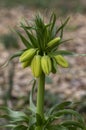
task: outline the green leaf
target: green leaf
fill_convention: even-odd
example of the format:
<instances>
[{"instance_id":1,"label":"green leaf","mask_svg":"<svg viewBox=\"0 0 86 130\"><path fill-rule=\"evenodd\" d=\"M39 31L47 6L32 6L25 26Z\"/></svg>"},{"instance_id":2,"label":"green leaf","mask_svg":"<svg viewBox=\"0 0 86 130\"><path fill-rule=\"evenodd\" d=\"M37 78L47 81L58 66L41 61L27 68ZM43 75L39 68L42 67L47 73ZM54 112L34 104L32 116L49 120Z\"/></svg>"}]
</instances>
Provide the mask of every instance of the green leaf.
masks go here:
<instances>
[{"instance_id":1,"label":"green leaf","mask_svg":"<svg viewBox=\"0 0 86 130\"><path fill-rule=\"evenodd\" d=\"M53 12L50 18L50 22L49 20L50 25L47 29L47 37L48 41L46 42L48 42L54 38L56 37L56 30L57 32L56 25L56 14L54 13Z\"/></svg>"},{"instance_id":2,"label":"green leaf","mask_svg":"<svg viewBox=\"0 0 86 130\"><path fill-rule=\"evenodd\" d=\"M27 115L23 112L18 111L14 111L7 107L0 107L0 109L6 113L6 114L0 116L0 118L5 118L11 121L12 122L25 122L23 121L28 122L29 122L29 119Z\"/></svg>"},{"instance_id":3,"label":"green leaf","mask_svg":"<svg viewBox=\"0 0 86 130\"><path fill-rule=\"evenodd\" d=\"M63 33L65 25L68 23L69 19L69 16L63 24L61 21L61 25L57 32L58 33L61 29L60 36L62 40L63 37Z\"/></svg>"},{"instance_id":4,"label":"green leaf","mask_svg":"<svg viewBox=\"0 0 86 130\"><path fill-rule=\"evenodd\" d=\"M27 129L28 130L35 130L36 128L36 126L34 124Z\"/></svg>"},{"instance_id":5,"label":"green leaf","mask_svg":"<svg viewBox=\"0 0 86 130\"><path fill-rule=\"evenodd\" d=\"M64 44L71 40L74 40L72 39L68 39L66 40L60 41L58 44L58 46L62 44Z\"/></svg>"},{"instance_id":6,"label":"green leaf","mask_svg":"<svg viewBox=\"0 0 86 130\"><path fill-rule=\"evenodd\" d=\"M56 17L55 13L52 13L51 17L50 18L50 22L48 23L51 23L50 28L51 33L55 25L56 21Z\"/></svg>"},{"instance_id":7,"label":"green leaf","mask_svg":"<svg viewBox=\"0 0 86 130\"><path fill-rule=\"evenodd\" d=\"M0 128L13 128L17 125L11 124L7 124L9 125L0 125Z\"/></svg>"},{"instance_id":8,"label":"green leaf","mask_svg":"<svg viewBox=\"0 0 86 130\"><path fill-rule=\"evenodd\" d=\"M16 58L17 57L21 56L21 55L26 49L22 50L21 50L17 52L10 57L9 58L5 63L0 66L0 69L2 69L6 67L12 59Z\"/></svg>"},{"instance_id":9,"label":"green leaf","mask_svg":"<svg viewBox=\"0 0 86 130\"><path fill-rule=\"evenodd\" d=\"M35 37L33 33L32 34L28 31L27 30L23 24L22 23L22 27L25 31L31 42L33 47L38 47L37 39Z\"/></svg>"},{"instance_id":10,"label":"green leaf","mask_svg":"<svg viewBox=\"0 0 86 130\"><path fill-rule=\"evenodd\" d=\"M77 54L77 53L65 50L58 50L54 52L50 52L49 54L51 57L57 55L70 56L86 56L86 54Z\"/></svg>"},{"instance_id":11,"label":"green leaf","mask_svg":"<svg viewBox=\"0 0 86 130\"><path fill-rule=\"evenodd\" d=\"M36 113L36 108L33 102L33 94L36 83L36 80L34 78L33 88L32 86L32 91L30 93L30 105L29 109L33 112Z\"/></svg>"},{"instance_id":12,"label":"green leaf","mask_svg":"<svg viewBox=\"0 0 86 130\"><path fill-rule=\"evenodd\" d=\"M77 130L77 127L71 126L67 128L70 130ZM80 128L80 130L81 130L81 129Z\"/></svg>"},{"instance_id":13,"label":"green leaf","mask_svg":"<svg viewBox=\"0 0 86 130\"><path fill-rule=\"evenodd\" d=\"M36 124L36 115L34 114L33 113L30 117L29 124L29 128L32 129Z\"/></svg>"},{"instance_id":14,"label":"green leaf","mask_svg":"<svg viewBox=\"0 0 86 130\"><path fill-rule=\"evenodd\" d=\"M61 125L50 125L49 127L48 125L48 130L67 130L69 129Z\"/></svg>"},{"instance_id":15,"label":"green leaf","mask_svg":"<svg viewBox=\"0 0 86 130\"><path fill-rule=\"evenodd\" d=\"M17 31L17 33L25 46L28 48L32 48L32 46L29 42L27 39L26 41L26 39L21 33Z\"/></svg>"},{"instance_id":16,"label":"green leaf","mask_svg":"<svg viewBox=\"0 0 86 130\"><path fill-rule=\"evenodd\" d=\"M62 39L63 37L63 27L61 30L60 38Z\"/></svg>"},{"instance_id":17,"label":"green leaf","mask_svg":"<svg viewBox=\"0 0 86 130\"><path fill-rule=\"evenodd\" d=\"M86 54L76 54L78 53L74 54L74 56L86 56Z\"/></svg>"},{"instance_id":18,"label":"green leaf","mask_svg":"<svg viewBox=\"0 0 86 130\"><path fill-rule=\"evenodd\" d=\"M34 47L38 47L37 39L32 35L34 34L32 34L27 31L26 32L33 46Z\"/></svg>"},{"instance_id":19,"label":"green leaf","mask_svg":"<svg viewBox=\"0 0 86 130\"><path fill-rule=\"evenodd\" d=\"M57 55L70 56L75 56L76 54L76 53L64 50L57 50L57 51L49 53L49 55L53 56L56 55Z\"/></svg>"},{"instance_id":20,"label":"green leaf","mask_svg":"<svg viewBox=\"0 0 86 130\"><path fill-rule=\"evenodd\" d=\"M23 125L18 125L11 130L27 130L28 127L27 127Z\"/></svg>"},{"instance_id":21,"label":"green leaf","mask_svg":"<svg viewBox=\"0 0 86 130\"><path fill-rule=\"evenodd\" d=\"M70 115L68 114L70 114L76 117L77 117L78 121L82 124L84 124L84 120L81 115L77 112L73 110L69 109L62 109L64 110L60 110L54 114L52 114L49 118L53 119L53 118L65 115L66 114Z\"/></svg>"},{"instance_id":22,"label":"green leaf","mask_svg":"<svg viewBox=\"0 0 86 130\"><path fill-rule=\"evenodd\" d=\"M43 121L41 117L37 112L36 114L36 124L37 126L41 126L43 123Z\"/></svg>"},{"instance_id":23,"label":"green leaf","mask_svg":"<svg viewBox=\"0 0 86 130\"><path fill-rule=\"evenodd\" d=\"M68 22L70 18L68 17L62 25L57 29L56 33L58 33L61 29L63 32L63 29Z\"/></svg>"},{"instance_id":24,"label":"green leaf","mask_svg":"<svg viewBox=\"0 0 86 130\"><path fill-rule=\"evenodd\" d=\"M48 113L48 115L50 115L54 112L59 111L57 110L61 110L68 106L72 104L70 101L65 101L67 102L63 102L59 104L57 104L50 109Z\"/></svg>"},{"instance_id":25,"label":"green leaf","mask_svg":"<svg viewBox=\"0 0 86 130\"><path fill-rule=\"evenodd\" d=\"M69 121L65 121L60 124L66 127L68 127L73 126L78 127L83 129L86 128L86 125L85 127L82 123L74 121L68 120Z\"/></svg>"},{"instance_id":26,"label":"green leaf","mask_svg":"<svg viewBox=\"0 0 86 130\"><path fill-rule=\"evenodd\" d=\"M44 23L43 18L41 18L41 15L37 15L35 19L35 25L37 29L36 30L36 34L39 48L41 51L45 49L44 48L47 43L47 27Z\"/></svg>"},{"instance_id":27,"label":"green leaf","mask_svg":"<svg viewBox=\"0 0 86 130\"><path fill-rule=\"evenodd\" d=\"M23 27L27 29L28 30L36 30L35 26L31 23L29 22L28 21L28 20L24 18L22 23L22 20L20 23L20 27L22 27L23 29Z\"/></svg>"}]
</instances>

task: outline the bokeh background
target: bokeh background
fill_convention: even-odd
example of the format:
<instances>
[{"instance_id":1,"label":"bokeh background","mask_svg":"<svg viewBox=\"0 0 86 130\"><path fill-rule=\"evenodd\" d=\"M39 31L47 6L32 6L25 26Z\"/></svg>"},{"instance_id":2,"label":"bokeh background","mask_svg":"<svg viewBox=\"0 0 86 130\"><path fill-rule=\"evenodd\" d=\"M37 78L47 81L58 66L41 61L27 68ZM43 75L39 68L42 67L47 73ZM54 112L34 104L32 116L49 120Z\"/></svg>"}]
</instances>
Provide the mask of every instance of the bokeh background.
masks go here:
<instances>
[{"instance_id":1,"label":"bokeh background","mask_svg":"<svg viewBox=\"0 0 86 130\"><path fill-rule=\"evenodd\" d=\"M19 28L20 24L19 23L25 18L31 21L36 13L41 12L46 22L48 20L52 11L56 12L57 18L57 23L59 26L61 20L65 21L64 20L69 16L70 16L70 20L65 28L64 35L64 39L72 38L74 40L68 41L65 45L61 45L61 49L67 49L71 51L73 51L77 53L86 53L86 0L0 0L0 66L15 52L20 49L23 48L22 44L19 38L13 30ZM45 107L46 109L59 102L68 100L72 101L77 102L74 108L78 111L86 118L86 57L82 57L78 56L80 57L67 57L68 61L69 59L70 66L68 69L64 69L58 68L58 73L54 75L52 74L51 73L49 77L46 77L46 84L45 103ZM2 69L0 69L0 105L6 105L16 110L23 109L23 106L27 107L29 103L28 96L29 96L29 92L31 89L31 83L29 86L29 83L33 77L29 68L25 69L22 69L22 67L20 63L19 64L19 59L14 59L6 68ZM34 97L36 96L34 93ZM0 124L2 124L1 120Z\"/></svg>"}]
</instances>

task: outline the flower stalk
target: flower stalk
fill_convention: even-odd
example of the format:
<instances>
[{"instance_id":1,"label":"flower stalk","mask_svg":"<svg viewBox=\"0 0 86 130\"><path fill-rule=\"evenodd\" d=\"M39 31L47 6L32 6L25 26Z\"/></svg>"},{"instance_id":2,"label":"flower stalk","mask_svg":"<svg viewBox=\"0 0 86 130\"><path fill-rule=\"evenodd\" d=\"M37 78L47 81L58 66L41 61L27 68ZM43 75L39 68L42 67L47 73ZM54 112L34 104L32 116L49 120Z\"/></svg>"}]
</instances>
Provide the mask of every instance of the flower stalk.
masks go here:
<instances>
[{"instance_id":1,"label":"flower stalk","mask_svg":"<svg viewBox=\"0 0 86 130\"><path fill-rule=\"evenodd\" d=\"M43 120L44 117L44 99L45 85L45 75L46 74L42 73L38 80L38 84L37 97L37 115L38 113ZM35 129L37 130L41 130L41 126L39 126Z\"/></svg>"}]
</instances>

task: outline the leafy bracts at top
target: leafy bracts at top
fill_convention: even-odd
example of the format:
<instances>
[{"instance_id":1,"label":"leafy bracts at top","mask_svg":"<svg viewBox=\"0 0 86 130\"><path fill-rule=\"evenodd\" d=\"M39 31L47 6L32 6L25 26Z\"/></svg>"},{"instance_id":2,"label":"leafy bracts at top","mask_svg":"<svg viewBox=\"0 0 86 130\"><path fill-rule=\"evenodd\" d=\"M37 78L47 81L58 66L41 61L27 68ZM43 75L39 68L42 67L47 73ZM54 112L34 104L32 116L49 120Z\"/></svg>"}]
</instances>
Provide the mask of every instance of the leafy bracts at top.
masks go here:
<instances>
[{"instance_id":1,"label":"leafy bracts at top","mask_svg":"<svg viewBox=\"0 0 86 130\"><path fill-rule=\"evenodd\" d=\"M76 56L80 55L78 54L68 51L64 50L59 50L58 46L59 47L62 44L66 43L69 40L62 40L63 36L63 32L64 28L69 20L69 18L67 18L64 22L63 21L59 27L57 27L56 22L56 16L53 12L52 14L49 21L45 24L44 20L41 15L37 14L31 26L28 22L27 20L26 23L21 23L21 27L24 31L26 35L26 37L18 31L17 32L23 44L25 45L26 49L19 55L13 56L15 57L19 56L20 61L22 64L23 68L25 68L29 66L31 66L32 72L34 76L38 78L42 73L43 71L43 73L49 75L52 71L52 73L56 73L56 63L59 66L64 67L68 67L69 65L65 58L64 59L65 54L67 56ZM9 59L9 60L13 59L13 57ZM44 56L44 58L46 59L42 60ZM50 59L50 61L47 60ZM45 66L42 65L44 64ZM50 70L49 68L50 65ZM39 73L36 72L38 71ZM49 58L46 58L47 57ZM33 60L34 59L36 60Z\"/></svg>"},{"instance_id":2,"label":"leafy bracts at top","mask_svg":"<svg viewBox=\"0 0 86 130\"><path fill-rule=\"evenodd\" d=\"M29 44L29 42L21 33L17 31L17 32L23 43L27 48L31 48L32 46L30 42Z\"/></svg>"},{"instance_id":3,"label":"leafy bracts at top","mask_svg":"<svg viewBox=\"0 0 86 130\"><path fill-rule=\"evenodd\" d=\"M36 38L32 32L33 31L28 31L23 23L21 23L21 26L24 30L27 35L32 46L33 47L37 47L37 43L38 45L37 40Z\"/></svg>"},{"instance_id":4,"label":"leafy bracts at top","mask_svg":"<svg viewBox=\"0 0 86 130\"><path fill-rule=\"evenodd\" d=\"M25 32L27 36L27 38L26 38L23 36L18 32L19 35L22 41L25 45L27 48L33 46L31 47L38 48L39 48L40 51L45 51L46 48L48 43L52 41L51 40L55 39L59 32L62 33L63 30L69 19L69 18L63 23L62 23L60 27L57 27L56 24L56 15L53 13L50 18L49 23L45 24L43 19L41 15L40 14L35 17L33 25L29 25L29 24L26 20L26 24L22 23L21 22L21 27Z\"/></svg>"},{"instance_id":5,"label":"leafy bracts at top","mask_svg":"<svg viewBox=\"0 0 86 130\"><path fill-rule=\"evenodd\" d=\"M56 16L53 12L49 20L50 21L45 24L43 17L40 14L36 15L36 16L32 24L29 24L27 20L25 23L21 23L21 27L24 31L26 35L25 37L21 32L17 31L17 33L19 36L22 42L25 46L26 47L24 51L18 55L15 55L10 58L9 61L13 59L15 57L19 57L20 62L22 63L22 67L25 68L29 66L31 66L32 72L34 76L34 77L38 78L42 73L43 71L43 73L49 75L52 71L52 73L56 73L56 65L63 67L68 67L69 65L65 58L64 59L65 54L67 56L76 56L80 55L78 54L68 51L64 50L59 50L58 46L59 47L62 44L66 43L69 40L62 40L63 36L63 32L64 28L69 20L69 18L67 18L64 22L63 21L59 27L57 27L56 22ZM3 66L6 66L8 62ZM50 65L50 70L49 68ZM46 58L47 56L48 58ZM43 59L45 60L42 60ZM49 59L49 62L48 60Z\"/></svg>"},{"instance_id":6,"label":"leafy bracts at top","mask_svg":"<svg viewBox=\"0 0 86 130\"><path fill-rule=\"evenodd\" d=\"M66 20L61 26L57 28L56 25L56 15L53 13L50 18L49 22L46 25L44 22L43 17L42 19L41 15L36 15L36 16L32 25L28 25L30 24L26 21L26 24L22 23L21 24L21 28L25 31L27 38L21 34L21 33L17 31L19 36L21 39L23 43L26 47L26 49L22 55L20 57L20 61L22 64L23 68L25 68L31 65L32 72L34 76L38 78L42 73L43 72L48 75L49 75L50 72L56 73L56 68L54 68L54 64L57 63L57 64L62 66L63 67L68 67L68 65L65 59L61 56L60 57L58 63L55 57L54 59L54 56L50 56L50 52L54 52L55 53L54 49L56 50L62 41L62 37L58 36L57 38L59 31L62 35L63 29L67 23L69 19ZM46 58L47 57L49 58ZM54 62L56 63L53 63Z\"/></svg>"},{"instance_id":7,"label":"leafy bracts at top","mask_svg":"<svg viewBox=\"0 0 86 130\"><path fill-rule=\"evenodd\" d=\"M49 28L51 33L51 35L55 26L56 20L56 16L53 12L50 18L50 22L49 20L50 24L50 27Z\"/></svg>"}]
</instances>

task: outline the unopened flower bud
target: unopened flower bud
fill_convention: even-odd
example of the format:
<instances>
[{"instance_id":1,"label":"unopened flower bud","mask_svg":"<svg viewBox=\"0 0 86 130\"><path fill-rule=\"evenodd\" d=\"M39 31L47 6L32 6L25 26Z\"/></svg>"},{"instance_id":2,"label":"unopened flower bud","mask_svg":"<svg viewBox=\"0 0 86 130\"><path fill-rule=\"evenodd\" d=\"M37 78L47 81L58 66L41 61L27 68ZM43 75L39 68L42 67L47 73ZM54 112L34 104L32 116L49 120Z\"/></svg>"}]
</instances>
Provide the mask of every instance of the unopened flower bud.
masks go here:
<instances>
[{"instance_id":1,"label":"unopened flower bud","mask_svg":"<svg viewBox=\"0 0 86 130\"><path fill-rule=\"evenodd\" d=\"M25 51L24 52L20 57L20 62L23 62L31 60L35 54L36 53L36 49L30 48L32 49L29 49Z\"/></svg>"},{"instance_id":2,"label":"unopened flower bud","mask_svg":"<svg viewBox=\"0 0 86 130\"><path fill-rule=\"evenodd\" d=\"M41 63L41 56L39 55L35 55L31 62L31 66L32 72L34 76L34 77L38 78L40 76L42 72Z\"/></svg>"},{"instance_id":3,"label":"unopened flower bud","mask_svg":"<svg viewBox=\"0 0 86 130\"><path fill-rule=\"evenodd\" d=\"M49 75L49 73L50 73L52 69L52 65L50 57L45 55L45 57L44 55L41 59L41 63L42 69L45 74Z\"/></svg>"},{"instance_id":4,"label":"unopened flower bud","mask_svg":"<svg viewBox=\"0 0 86 130\"><path fill-rule=\"evenodd\" d=\"M46 50L47 49L51 49L57 45L61 39L62 38L59 37L55 38L49 42L48 42Z\"/></svg>"},{"instance_id":5,"label":"unopened flower bud","mask_svg":"<svg viewBox=\"0 0 86 130\"><path fill-rule=\"evenodd\" d=\"M63 56L59 55L58 55L54 56L54 57L57 63L58 64L63 67L65 67L65 68L69 66L68 62L66 60Z\"/></svg>"},{"instance_id":6,"label":"unopened flower bud","mask_svg":"<svg viewBox=\"0 0 86 130\"><path fill-rule=\"evenodd\" d=\"M21 63L23 68L25 68L29 66L31 62L32 61L26 61Z\"/></svg>"}]
</instances>

